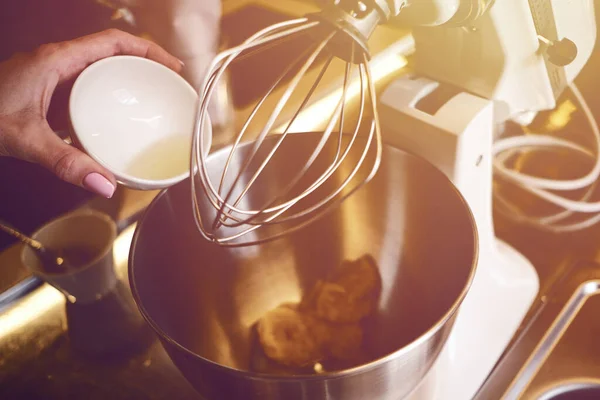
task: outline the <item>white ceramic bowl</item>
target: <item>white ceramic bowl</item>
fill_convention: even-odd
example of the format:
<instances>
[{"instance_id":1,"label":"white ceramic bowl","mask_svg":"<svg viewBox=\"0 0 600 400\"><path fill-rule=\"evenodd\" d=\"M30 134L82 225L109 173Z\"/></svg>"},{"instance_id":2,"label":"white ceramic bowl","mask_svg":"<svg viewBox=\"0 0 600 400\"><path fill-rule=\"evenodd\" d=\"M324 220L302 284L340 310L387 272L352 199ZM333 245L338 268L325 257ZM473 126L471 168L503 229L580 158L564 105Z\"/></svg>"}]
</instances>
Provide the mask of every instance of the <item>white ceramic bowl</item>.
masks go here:
<instances>
[{"instance_id":1,"label":"white ceramic bowl","mask_svg":"<svg viewBox=\"0 0 600 400\"><path fill-rule=\"evenodd\" d=\"M191 143L198 96L195 90L180 75L159 63L144 58L129 56L115 56L100 60L86 68L75 81L70 97L69 109L73 138L86 153L114 174L118 182L128 187L144 190L167 188L189 177ZM204 148L208 154L211 143L211 125L207 119L204 127L206 131Z\"/></svg>"}]
</instances>

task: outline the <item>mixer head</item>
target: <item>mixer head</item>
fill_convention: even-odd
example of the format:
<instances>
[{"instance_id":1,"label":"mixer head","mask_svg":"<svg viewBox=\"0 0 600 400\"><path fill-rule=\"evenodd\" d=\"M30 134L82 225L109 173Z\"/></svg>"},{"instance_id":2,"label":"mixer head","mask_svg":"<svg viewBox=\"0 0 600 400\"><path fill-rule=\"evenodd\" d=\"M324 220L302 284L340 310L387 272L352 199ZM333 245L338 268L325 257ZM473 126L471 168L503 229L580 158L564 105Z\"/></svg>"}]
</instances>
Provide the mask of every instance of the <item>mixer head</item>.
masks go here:
<instances>
[{"instance_id":1,"label":"mixer head","mask_svg":"<svg viewBox=\"0 0 600 400\"><path fill-rule=\"evenodd\" d=\"M301 229L330 211L371 180L377 171L381 160L382 142L377 113L375 87L369 65L368 39L377 25L399 10L404 2L387 0L359 1L333 1L319 13L273 25L256 33L240 45L223 52L214 59L207 72L195 124L191 162L191 192L196 225L205 238L224 246L239 246L255 244L271 240ZM284 71L253 109L231 145L220 151L230 151L225 165L217 165L205 156L204 139L208 105L213 94L228 67L244 57L261 57L262 50L276 46L286 46L301 35L309 37L308 45L298 51L298 56ZM303 135L294 131L298 119L310 104L325 74L336 74L341 88L336 104L329 110L319 110L320 114L327 113L326 124L320 138L304 156L306 161L301 165L289 166L290 170L278 174L268 169L281 167L281 162L271 162L274 157L286 157L277 151L288 135ZM268 180L276 176L285 176L287 183L282 190L270 192ZM243 141L253 140L253 150L242 156L237 151ZM359 89L350 113L350 82L357 82ZM275 126L286 111L291 117L281 127ZM348 153L356 151L360 145L360 157L348 157ZM314 162L321 157L328 157L329 163ZM333 176L340 181L323 185ZM338 170L344 171L345 179L339 180ZM271 135L278 135L276 140L264 140ZM211 203L210 212L202 205ZM267 233L257 231L268 227Z\"/></svg>"}]
</instances>

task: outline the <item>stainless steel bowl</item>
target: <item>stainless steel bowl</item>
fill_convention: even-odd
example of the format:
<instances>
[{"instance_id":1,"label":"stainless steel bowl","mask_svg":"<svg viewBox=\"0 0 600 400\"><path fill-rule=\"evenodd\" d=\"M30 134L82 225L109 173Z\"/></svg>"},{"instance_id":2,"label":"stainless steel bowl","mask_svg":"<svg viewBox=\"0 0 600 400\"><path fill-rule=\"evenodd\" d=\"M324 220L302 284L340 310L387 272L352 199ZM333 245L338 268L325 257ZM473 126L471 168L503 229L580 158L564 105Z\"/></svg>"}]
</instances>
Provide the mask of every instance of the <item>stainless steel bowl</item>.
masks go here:
<instances>
[{"instance_id":1,"label":"stainless steel bowl","mask_svg":"<svg viewBox=\"0 0 600 400\"><path fill-rule=\"evenodd\" d=\"M204 240L196 229L191 208L189 181L185 181L162 192L151 205L137 227L130 254L130 284L141 312L159 336L170 357L199 393L209 400L272 400L368 399L395 400L403 398L420 382L438 355L451 330L456 313L470 286L477 262L477 236L473 218L465 201L447 178L429 163L403 151L385 145L381 168L375 179L356 193L329 215L291 236L257 246L237 248L223 248ZM366 344L371 358L369 362L346 370L321 374L302 374L284 376L253 371L250 364L253 352L252 326L264 313L284 302L297 301L314 282L325 275L342 260L355 258L368 253L378 261L383 284L379 310L369 323ZM273 161L278 168L271 169L261 187L271 195L290 180L292 166L305 162L303 156L319 137L311 134L299 134L287 138ZM221 170L229 153L224 149L212 155L208 164ZM316 163L328 166L335 147L334 143ZM348 171L341 168L333 179L342 179ZM238 154L242 158L252 145L246 144Z\"/></svg>"}]
</instances>

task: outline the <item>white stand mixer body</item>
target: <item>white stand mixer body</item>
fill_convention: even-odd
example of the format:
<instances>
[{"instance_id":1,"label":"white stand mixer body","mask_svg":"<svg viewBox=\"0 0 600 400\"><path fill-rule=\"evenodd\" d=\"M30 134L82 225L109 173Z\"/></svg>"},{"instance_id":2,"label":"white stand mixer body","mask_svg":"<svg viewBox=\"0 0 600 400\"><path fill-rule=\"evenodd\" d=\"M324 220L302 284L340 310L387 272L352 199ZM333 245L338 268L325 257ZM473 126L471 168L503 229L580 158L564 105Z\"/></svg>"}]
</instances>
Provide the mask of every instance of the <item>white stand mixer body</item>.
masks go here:
<instances>
[{"instance_id":1,"label":"white stand mixer body","mask_svg":"<svg viewBox=\"0 0 600 400\"><path fill-rule=\"evenodd\" d=\"M495 237L492 216L492 143L495 125L492 102L468 93L460 93L444 104L432 115L415 108L416 103L437 88L438 83L430 80L404 77L392 83L380 97L380 119L385 141L427 159L445 173L463 195L472 210L477 225L479 238L479 262L473 284L460 309L452 332L444 349L430 372L410 398L411 400L436 399L466 400L472 398L489 374L518 328L539 290L539 281L536 271L528 260L510 246Z\"/></svg>"},{"instance_id":2,"label":"white stand mixer body","mask_svg":"<svg viewBox=\"0 0 600 400\"><path fill-rule=\"evenodd\" d=\"M494 119L499 122L512 118L527 123L538 111L552 109L556 106L556 99L576 77L587 62L593 51L596 40L596 26L594 12L594 0L503 0L494 2L485 13L471 24L462 27L442 26L420 26L419 15L408 15L403 18L414 25L416 69L421 75L461 88L470 93L495 101ZM568 38L576 47L576 55L572 61L562 65L548 56L549 42L555 42ZM452 10L464 0L431 0L426 2L428 11L443 15L445 10ZM407 6L406 13L410 12L411 6Z\"/></svg>"},{"instance_id":3,"label":"white stand mixer body","mask_svg":"<svg viewBox=\"0 0 600 400\"><path fill-rule=\"evenodd\" d=\"M558 97L580 72L592 53L596 40L596 31L593 0L503 0L494 2L483 15L467 26L453 27L445 23L448 18L427 18L425 14L412 13L409 6L403 19L414 25L416 72L431 79L402 77L393 82L380 97L380 119L384 139L389 143L423 157L444 172L463 195L471 208L478 228L480 250L478 267L472 286L461 307L448 342L430 372L411 396L409 400L466 400L474 397L513 337L539 291L538 275L531 263L517 251L495 237L492 213L492 146L498 124L510 119L526 124L530 122L537 112L554 108ZM439 81L459 89L457 94L438 101L438 105L425 110L417 104L440 87ZM549 47L564 39L576 44L577 54L565 64L550 57ZM437 16L452 15L461 1L433 0L422 7Z\"/></svg>"}]
</instances>

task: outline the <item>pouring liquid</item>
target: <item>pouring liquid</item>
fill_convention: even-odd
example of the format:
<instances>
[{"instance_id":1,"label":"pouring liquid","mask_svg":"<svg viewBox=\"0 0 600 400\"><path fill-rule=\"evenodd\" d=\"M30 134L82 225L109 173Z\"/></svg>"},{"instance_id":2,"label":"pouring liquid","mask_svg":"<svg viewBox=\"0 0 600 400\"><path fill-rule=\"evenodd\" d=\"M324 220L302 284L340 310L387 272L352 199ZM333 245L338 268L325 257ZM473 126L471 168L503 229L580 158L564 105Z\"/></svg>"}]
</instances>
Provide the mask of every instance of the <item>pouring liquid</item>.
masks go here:
<instances>
[{"instance_id":1,"label":"pouring liquid","mask_svg":"<svg viewBox=\"0 0 600 400\"><path fill-rule=\"evenodd\" d=\"M127 173L138 178L152 180L160 180L173 178L183 174L189 171L190 164L191 138L184 135L174 135L158 141L148 148L140 152L131 162L126 170Z\"/></svg>"}]
</instances>

